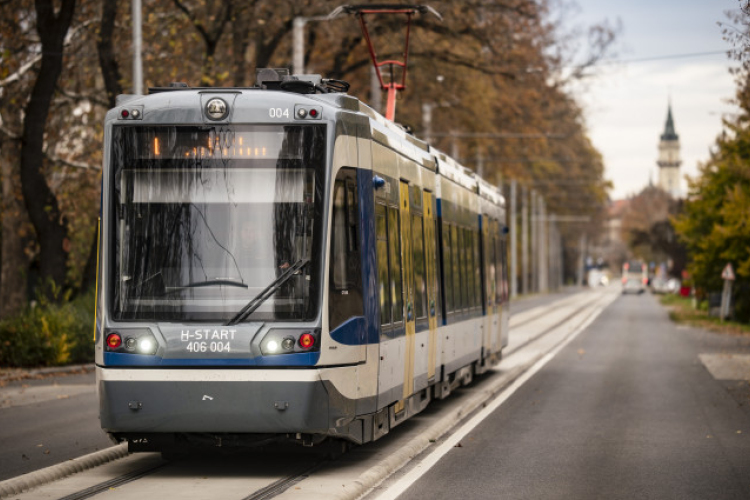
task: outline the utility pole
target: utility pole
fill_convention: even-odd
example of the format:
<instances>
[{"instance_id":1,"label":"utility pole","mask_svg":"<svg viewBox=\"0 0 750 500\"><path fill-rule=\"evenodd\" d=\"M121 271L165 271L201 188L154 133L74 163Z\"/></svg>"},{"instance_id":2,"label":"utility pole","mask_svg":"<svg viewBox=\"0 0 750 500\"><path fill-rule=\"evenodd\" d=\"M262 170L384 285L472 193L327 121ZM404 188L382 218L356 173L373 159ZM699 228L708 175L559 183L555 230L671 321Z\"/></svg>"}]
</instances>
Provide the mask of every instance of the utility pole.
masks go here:
<instances>
[{"instance_id":1,"label":"utility pole","mask_svg":"<svg viewBox=\"0 0 750 500\"><path fill-rule=\"evenodd\" d=\"M132 4L133 42L133 93L136 95L143 95L143 82L142 59L142 23L141 0L132 0Z\"/></svg>"},{"instance_id":2,"label":"utility pole","mask_svg":"<svg viewBox=\"0 0 750 500\"><path fill-rule=\"evenodd\" d=\"M531 206L530 211L530 217L531 249L530 253L531 261L531 291L535 292L539 292L538 283L538 239L537 204L538 206L536 190L532 190L530 196L530 202Z\"/></svg>"},{"instance_id":3,"label":"utility pole","mask_svg":"<svg viewBox=\"0 0 750 500\"><path fill-rule=\"evenodd\" d=\"M538 262L537 266L538 292L547 292L547 263L546 256L547 252L546 229L546 208L545 203L541 195L537 195L537 213L538 211L537 224L538 232L537 247L538 251L537 256Z\"/></svg>"},{"instance_id":4,"label":"utility pole","mask_svg":"<svg viewBox=\"0 0 750 500\"><path fill-rule=\"evenodd\" d=\"M476 157L476 173L477 173L479 177L483 177L484 165L484 159L481 151L480 148L477 148Z\"/></svg>"},{"instance_id":5,"label":"utility pole","mask_svg":"<svg viewBox=\"0 0 750 500\"><path fill-rule=\"evenodd\" d=\"M529 196L528 189L525 185L522 189L521 236L521 266L522 292L524 295L529 293L529 211L528 200Z\"/></svg>"},{"instance_id":6,"label":"utility pole","mask_svg":"<svg viewBox=\"0 0 750 500\"><path fill-rule=\"evenodd\" d=\"M293 19L293 41L292 46L293 52L292 56L293 70L293 74L305 74L304 47L304 29L307 23L311 21L324 21L334 19L340 10L336 9L327 16L314 16L310 17L298 16Z\"/></svg>"},{"instance_id":7,"label":"utility pole","mask_svg":"<svg viewBox=\"0 0 750 500\"><path fill-rule=\"evenodd\" d=\"M304 27L307 21L307 18L299 16L293 19L293 74L304 74Z\"/></svg>"},{"instance_id":8,"label":"utility pole","mask_svg":"<svg viewBox=\"0 0 750 500\"><path fill-rule=\"evenodd\" d=\"M510 241L510 297L515 298L518 292L517 273L517 232L516 209L517 183L515 179L512 179L510 183L510 210L509 219Z\"/></svg>"},{"instance_id":9,"label":"utility pole","mask_svg":"<svg viewBox=\"0 0 750 500\"><path fill-rule=\"evenodd\" d=\"M422 118L424 141L430 143L432 136L432 110L436 105L433 103L422 102ZM379 83L376 78L375 83L377 86L378 91L380 90ZM372 79L371 81L371 89L373 88ZM372 71L374 74L374 69Z\"/></svg>"},{"instance_id":10,"label":"utility pole","mask_svg":"<svg viewBox=\"0 0 750 500\"><path fill-rule=\"evenodd\" d=\"M586 233L582 233L580 238L579 245L579 258L578 267L577 286L582 288L583 284L584 266L586 243Z\"/></svg>"},{"instance_id":11,"label":"utility pole","mask_svg":"<svg viewBox=\"0 0 750 500\"><path fill-rule=\"evenodd\" d=\"M382 113L382 92L377 74L374 67L370 66L370 105L373 109L379 113Z\"/></svg>"}]
</instances>

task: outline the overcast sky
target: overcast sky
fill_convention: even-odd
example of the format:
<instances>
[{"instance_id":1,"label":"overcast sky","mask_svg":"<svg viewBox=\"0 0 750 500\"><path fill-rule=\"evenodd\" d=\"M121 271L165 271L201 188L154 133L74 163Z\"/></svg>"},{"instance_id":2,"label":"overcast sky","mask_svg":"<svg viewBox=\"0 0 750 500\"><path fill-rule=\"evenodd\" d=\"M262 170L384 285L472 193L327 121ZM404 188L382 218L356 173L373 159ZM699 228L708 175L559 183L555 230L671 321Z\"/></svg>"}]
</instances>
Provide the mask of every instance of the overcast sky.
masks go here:
<instances>
[{"instance_id":1,"label":"overcast sky","mask_svg":"<svg viewBox=\"0 0 750 500\"><path fill-rule=\"evenodd\" d=\"M659 137L664 128L670 97L676 131L680 138L683 175L697 175L697 164L709 158L709 148L722 129L721 115L735 112L737 108L726 102L734 96L735 84L728 70L733 63L723 54L686 57L673 57L652 61L634 61L641 59L725 51L731 46L723 40L718 22L728 22L725 11L738 9L738 0L631 0L625 1L577 0L577 12L567 16L566 23L586 25L607 19L613 24L619 20L622 24L622 30L617 46L617 59L627 62L601 66L596 77L588 81L586 88L576 89L584 105L589 134L598 150L603 154L606 167L606 177L615 184L610 196L615 200L639 192L652 178L655 184L658 179L657 155ZM687 187L683 180L683 196Z\"/></svg>"}]
</instances>

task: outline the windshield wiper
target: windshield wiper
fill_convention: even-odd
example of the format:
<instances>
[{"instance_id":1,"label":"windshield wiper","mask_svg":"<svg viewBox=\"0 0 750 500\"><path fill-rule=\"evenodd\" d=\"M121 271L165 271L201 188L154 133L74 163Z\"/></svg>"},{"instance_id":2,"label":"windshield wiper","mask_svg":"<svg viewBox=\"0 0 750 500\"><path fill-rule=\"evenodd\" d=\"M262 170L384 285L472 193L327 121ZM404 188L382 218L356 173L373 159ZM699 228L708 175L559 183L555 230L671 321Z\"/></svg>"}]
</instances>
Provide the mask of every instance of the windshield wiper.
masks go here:
<instances>
[{"instance_id":1,"label":"windshield wiper","mask_svg":"<svg viewBox=\"0 0 750 500\"><path fill-rule=\"evenodd\" d=\"M246 284L229 278L215 278L202 281L189 283L189 284L176 287L166 287L164 295L178 291L193 288L215 286L229 286L245 288L250 287Z\"/></svg>"},{"instance_id":2,"label":"windshield wiper","mask_svg":"<svg viewBox=\"0 0 750 500\"><path fill-rule=\"evenodd\" d=\"M302 269L310 260L309 258L304 258L298 260L283 273L258 294L231 319L226 324L226 326L231 326L243 321L253 313L257 308L283 285L290 278Z\"/></svg>"}]
</instances>

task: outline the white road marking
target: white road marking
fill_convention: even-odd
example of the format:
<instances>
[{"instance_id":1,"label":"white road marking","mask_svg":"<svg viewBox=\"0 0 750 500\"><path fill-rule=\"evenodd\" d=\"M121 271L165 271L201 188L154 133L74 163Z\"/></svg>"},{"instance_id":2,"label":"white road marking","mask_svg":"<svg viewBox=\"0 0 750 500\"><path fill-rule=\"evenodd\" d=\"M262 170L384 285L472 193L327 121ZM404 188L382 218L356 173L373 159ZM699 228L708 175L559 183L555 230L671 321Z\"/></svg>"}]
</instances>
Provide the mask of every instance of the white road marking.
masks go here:
<instances>
[{"instance_id":1,"label":"white road marking","mask_svg":"<svg viewBox=\"0 0 750 500\"><path fill-rule=\"evenodd\" d=\"M508 399L525 383L539 371L565 347L591 324L606 307L619 296L614 294L610 298L598 304L591 314L573 331L561 342L518 378L483 409L457 430L450 436L422 461L376 498L376 500L395 500L428 471L446 454L453 448L470 432Z\"/></svg>"}]
</instances>

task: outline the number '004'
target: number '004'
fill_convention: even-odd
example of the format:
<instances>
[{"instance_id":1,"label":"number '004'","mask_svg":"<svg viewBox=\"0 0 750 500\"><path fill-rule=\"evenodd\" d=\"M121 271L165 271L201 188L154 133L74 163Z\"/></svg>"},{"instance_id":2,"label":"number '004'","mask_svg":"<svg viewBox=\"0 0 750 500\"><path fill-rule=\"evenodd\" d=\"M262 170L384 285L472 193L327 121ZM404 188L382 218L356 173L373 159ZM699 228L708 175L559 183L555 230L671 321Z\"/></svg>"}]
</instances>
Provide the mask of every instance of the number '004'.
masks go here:
<instances>
[{"instance_id":1,"label":"number '004'","mask_svg":"<svg viewBox=\"0 0 750 500\"><path fill-rule=\"evenodd\" d=\"M289 118L289 109L287 108L269 108L269 116L272 118Z\"/></svg>"}]
</instances>

